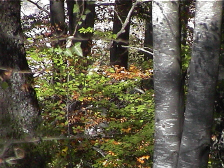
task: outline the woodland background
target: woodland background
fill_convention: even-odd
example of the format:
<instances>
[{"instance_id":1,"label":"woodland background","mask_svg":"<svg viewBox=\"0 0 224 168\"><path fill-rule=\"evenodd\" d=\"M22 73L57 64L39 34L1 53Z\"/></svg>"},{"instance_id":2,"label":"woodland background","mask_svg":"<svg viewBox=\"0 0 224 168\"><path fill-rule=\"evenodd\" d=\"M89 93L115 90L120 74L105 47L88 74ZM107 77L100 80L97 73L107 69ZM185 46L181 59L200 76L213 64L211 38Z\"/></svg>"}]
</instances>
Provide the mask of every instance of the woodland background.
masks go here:
<instances>
[{"instance_id":1,"label":"woodland background","mask_svg":"<svg viewBox=\"0 0 224 168\"><path fill-rule=\"evenodd\" d=\"M154 81L155 56L153 51L159 51L156 47L155 35L156 29L152 19L152 1L144 1L119 0L111 1L93 1L51 0L44 6L38 1L26 0L28 1L1 1L0 22L0 58L1 62L0 79L0 114L1 126L0 133L1 137L0 166L5 167L59 168L88 167L152 167L156 160L156 151L153 158L155 121L155 115L158 102L154 97L158 94L158 85ZM181 66L179 79L184 92L183 97L185 102L188 93L189 73L189 66L192 54L195 12L197 8L194 1L154 2L162 5L161 10L164 14L166 9L162 3L178 7L179 12L176 18L179 20L180 34L178 38L180 47ZM224 166L223 149L223 131L224 89L222 71L224 63L223 56L223 41L220 41L222 47L216 46L220 49L219 64L213 65L220 69L213 102L209 104L214 111L214 117L208 118L214 123L209 134L209 139L212 143L205 147L210 152L204 160L207 167L220 167ZM20 10L20 4L29 6L29 3L34 5L39 9L35 13L28 15ZM169 159L164 156L164 163L160 160L160 164L166 165ZM161 51L160 55L171 55L165 51ZM190 129L196 130L197 125L192 125ZM223 35L223 30L220 30L220 39ZM160 79L167 79L163 75ZM161 165L154 164L154 168ZM203 100L202 94L199 99ZM166 82L164 88L168 87Z\"/></svg>"}]
</instances>

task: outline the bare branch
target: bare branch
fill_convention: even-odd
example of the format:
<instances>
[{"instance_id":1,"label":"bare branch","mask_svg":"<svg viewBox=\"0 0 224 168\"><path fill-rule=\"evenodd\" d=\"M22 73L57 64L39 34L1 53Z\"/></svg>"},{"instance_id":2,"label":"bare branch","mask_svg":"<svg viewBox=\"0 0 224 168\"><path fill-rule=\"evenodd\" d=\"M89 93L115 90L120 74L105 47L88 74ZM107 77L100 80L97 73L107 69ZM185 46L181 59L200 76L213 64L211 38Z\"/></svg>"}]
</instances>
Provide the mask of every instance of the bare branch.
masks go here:
<instances>
[{"instance_id":1,"label":"bare branch","mask_svg":"<svg viewBox=\"0 0 224 168\"><path fill-rule=\"evenodd\" d=\"M124 24L117 11L118 10L114 10L114 16L116 14L118 18L122 25L123 24Z\"/></svg>"},{"instance_id":2,"label":"bare branch","mask_svg":"<svg viewBox=\"0 0 224 168\"><path fill-rule=\"evenodd\" d=\"M125 29L128 24L130 21L131 15L138 3L140 3L140 1L136 1L132 6L129 12L123 25L122 26L121 30L117 33L117 37L120 37L118 36L125 32Z\"/></svg>"},{"instance_id":3,"label":"bare branch","mask_svg":"<svg viewBox=\"0 0 224 168\"><path fill-rule=\"evenodd\" d=\"M81 8L81 12L79 14L79 19L78 17L77 23L75 27L75 29L73 33L73 35L74 37L76 33L79 25L80 20L81 21L83 13L84 15L85 7L85 2L86 1L82 0L82 4L80 4L79 9ZM79 4L78 3L78 5L79 5Z\"/></svg>"},{"instance_id":4,"label":"bare branch","mask_svg":"<svg viewBox=\"0 0 224 168\"><path fill-rule=\"evenodd\" d=\"M101 149L93 146L92 148L99 153L104 157L106 156L105 152Z\"/></svg>"},{"instance_id":5,"label":"bare branch","mask_svg":"<svg viewBox=\"0 0 224 168\"><path fill-rule=\"evenodd\" d=\"M153 55L153 53L149 51L144 49L145 48L140 48L136 47L126 46L122 45L121 47L127 48L134 49L145 52L146 53Z\"/></svg>"},{"instance_id":6,"label":"bare branch","mask_svg":"<svg viewBox=\"0 0 224 168\"><path fill-rule=\"evenodd\" d=\"M137 0L132 6L130 10L131 11L129 11L124 23L123 22L122 27L120 31L116 34L118 38L123 32L124 34L125 30L125 29L128 24L130 21L131 15L138 3L142 2ZM111 48L113 44L113 41L112 41L109 46L109 48ZM118 18L121 22L122 24L121 17L120 19L117 13L116 13L118 17Z\"/></svg>"},{"instance_id":7,"label":"bare branch","mask_svg":"<svg viewBox=\"0 0 224 168\"><path fill-rule=\"evenodd\" d=\"M34 2L31 0L26 0L29 2L33 4L39 9L45 12L49 15L50 15L50 12L45 9L38 4L39 3Z\"/></svg>"}]
</instances>

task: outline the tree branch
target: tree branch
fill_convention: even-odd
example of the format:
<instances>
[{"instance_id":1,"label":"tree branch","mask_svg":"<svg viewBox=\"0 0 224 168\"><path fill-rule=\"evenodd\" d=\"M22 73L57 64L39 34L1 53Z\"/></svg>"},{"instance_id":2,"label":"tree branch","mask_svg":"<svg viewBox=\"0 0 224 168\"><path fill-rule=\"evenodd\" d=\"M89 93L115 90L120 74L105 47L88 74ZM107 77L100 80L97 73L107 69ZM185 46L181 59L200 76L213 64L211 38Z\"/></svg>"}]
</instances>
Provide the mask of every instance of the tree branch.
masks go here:
<instances>
[{"instance_id":1,"label":"tree branch","mask_svg":"<svg viewBox=\"0 0 224 168\"><path fill-rule=\"evenodd\" d=\"M38 4L39 3L34 2L31 0L26 0L29 2L33 4L39 9L45 12L49 15L50 15L50 12L45 9Z\"/></svg>"},{"instance_id":2,"label":"tree branch","mask_svg":"<svg viewBox=\"0 0 224 168\"><path fill-rule=\"evenodd\" d=\"M122 26L121 30L117 33L117 37L120 37L118 36L125 32L125 29L128 24L130 21L131 15L133 11L137 5L139 2L140 4L140 1L136 1L132 6L125 20L125 21Z\"/></svg>"},{"instance_id":3,"label":"tree branch","mask_svg":"<svg viewBox=\"0 0 224 168\"><path fill-rule=\"evenodd\" d=\"M117 11L118 10L114 10L114 16L116 14L118 18L122 25L123 24L124 24Z\"/></svg>"},{"instance_id":4,"label":"tree branch","mask_svg":"<svg viewBox=\"0 0 224 168\"><path fill-rule=\"evenodd\" d=\"M131 11L129 11L124 23L122 23L121 18L118 16L117 12L114 12L117 14L118 18L121 22L122 24L122 28L121 29L116 35L118 37L123 33L125 32L125 29L128 24L130 21L131 15L133 11L137 5L137 4L141 2L137 0L132 6L130 10ZM110 43L109 48L111 48L112 47L113 41L116 41L114 40Z\"/></svg>"},{"instance_id":5,"label":"tree branch","mask_svg":"<svg viewBox=\"0 0 224 168\"><path fill-rule=\"evenodd\" d=\"M145 52L146 53L153 55L153 53L149 51L144 49L145 48L140 48L136 47L126 46L122 45L121 47L127 48L134 49Z\"/></svg>"}]
</instances>

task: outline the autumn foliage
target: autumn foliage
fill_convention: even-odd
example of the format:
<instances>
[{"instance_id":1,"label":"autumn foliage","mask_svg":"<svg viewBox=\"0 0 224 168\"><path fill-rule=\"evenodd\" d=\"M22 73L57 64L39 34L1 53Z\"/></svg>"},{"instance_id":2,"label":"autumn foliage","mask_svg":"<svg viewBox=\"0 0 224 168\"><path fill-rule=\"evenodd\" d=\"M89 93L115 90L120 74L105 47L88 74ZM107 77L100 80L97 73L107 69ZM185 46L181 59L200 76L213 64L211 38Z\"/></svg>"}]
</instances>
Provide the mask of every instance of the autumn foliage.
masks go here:
<instances>
[{"instance_id":1,"label":"autumn foliage","mask_svg":"<svg viewBox=\"0 0 224 168\"><path fill-rule=\"evenodd\" d=\"M54 137L68 137L67 139L63 139L53 143L42 142L42 147L49 148L52 152L48 155L52 160L48 163L53 167L56 165L63 167L68 165L88 167L91 165L95 167L150 167L153 142L153 114L154 108L153 93L147 84L143 84L143 80L151 80L152 76L152 69L147 69L141 70L141 68L131 64L127 70L122 67L101 65L97 62L90 64L92 58L85 58L74 55L67 55L65 49L56 49L52 50L43 50L34 55L32 51L29 55L33 60L42 61L40 55L45 55L42 59L53 63L45 66L45 72L39 76L35 78L37 94L43 111L42 115L43 121L43 125L40 129L43 136Z\"/></svg>"}]
</instances>

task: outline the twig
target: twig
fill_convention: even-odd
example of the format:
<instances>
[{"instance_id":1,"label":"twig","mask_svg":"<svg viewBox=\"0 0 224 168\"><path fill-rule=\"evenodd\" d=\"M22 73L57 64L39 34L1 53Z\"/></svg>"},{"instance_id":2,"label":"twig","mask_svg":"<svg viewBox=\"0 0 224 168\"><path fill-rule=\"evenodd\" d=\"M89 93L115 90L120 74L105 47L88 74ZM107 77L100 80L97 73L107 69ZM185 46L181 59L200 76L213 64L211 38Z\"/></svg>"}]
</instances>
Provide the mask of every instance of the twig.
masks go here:
<instances>
[{"instance_id":1,"label":"twig","mask_svg":"<svg viewBox=\"0 0 224 168\"><path fill-rule=\"evenodd\" d=\"M114 16L116 14L118 18L122 25L124 24L122 20L118 14L118 13L115 9L114 12L115 13Z\"/></svg>"},{"instance_id":2,"label":"twig","mask_svg":"<svg viewBox=\"0 0 224 168\"><path fill-rule=\"evenodd\" d=\"M79 17L77 21L77 23L74 30L73 35L74 37L76 33L79 25L80 20L81 21L83 13L84 15L85 7L85 3L84 5L85 1L83 0L82 0L82 4L80 4L79 9L80 10L81 9L81 11L79 11L80 13L79 12ZM79 4L78 3L78 5L79 5ZM81 7L82 7L83 8L81 8Z\"/></svg>"},{"instance_id":3,"label":"twig","mask_svg":"<svg viewBox=\"0 0 224 168\"><path fill-rule=\"evenodd\" d=\"M6 146L9 146L13 144L17 144L30 143L36 143L44 141L62 140L68 140L83 139L88 139L89 137L89 136L81 134L80 135L76 135L67 137L63 136L62 138L62 136L54 137L44 137L30 138L19 140L10 140L10 142L1 142L0 140L0 144L6 144Z\"/></svg>"},{"instance_id":4,"label":"twig","mask_svg":"<svg viewBox=\"0 0 224 168\"><path fill-rule=\"evenodd\" d=\"M130 21L131 15L133 11L137 5L139 2L140 4L140 1L136 1L132 6L127 16L123 25L122 26L121 30L117 33L117 37L118 37L123 33L125 32L125 29L128 24Z\"/></svg>"},{"instance_id":5,"label":"twig","mask_svg":"<svg viewBox=\"0 0 224 168\"><path fill-rule=\"evenodd\" d=\"M133 49L138 49L136 50L142 51L149 54L153 55L153 53L144 49L145 48L140 48L136 47L126 46L122 45L121 47Z\"/></svg>"},{"instance_id":6,"label":"twig","mask_svg":"<svg viewBox=\"0 0 224 168\"><path fill-rule=\"evenodd\" d=\"M35 5L36 5L37 8L45 12L49 15L50 15L50 12L45 9L38 4L39 3L34 2L31 0L26 0L29 2Z\"/></svg>"},{"instance_id":7,"label":"twig","mask_svg":"<svg viewBox=\"0 0 224 168\"><path fill-rule=\"evenodd\" d=\"M99 153L104 157L106 156L104 151L99 148L93 146L92 148Z\"/></svg>"},{"instance_id":8,"label":"twig","mask_svg":"<svg viewBox=\"0 0 224 168\"><path fill-rule=\"evenodd\" d=\"M136 1L132 6L130 10L129 11L124 23L123 22L122 27L120 31L116 34L117 38L123 33L125 32L125 29L128 24L130 21L131 15L133 11L137 5L139 2L140 4L140 1ZM112 41L109 46L109 48L111 48L113 43L113 41Z\"/></svg>"}]
</instances>

